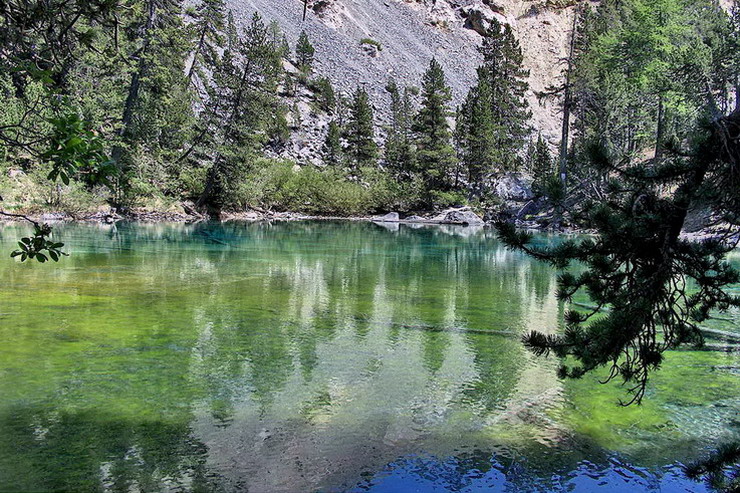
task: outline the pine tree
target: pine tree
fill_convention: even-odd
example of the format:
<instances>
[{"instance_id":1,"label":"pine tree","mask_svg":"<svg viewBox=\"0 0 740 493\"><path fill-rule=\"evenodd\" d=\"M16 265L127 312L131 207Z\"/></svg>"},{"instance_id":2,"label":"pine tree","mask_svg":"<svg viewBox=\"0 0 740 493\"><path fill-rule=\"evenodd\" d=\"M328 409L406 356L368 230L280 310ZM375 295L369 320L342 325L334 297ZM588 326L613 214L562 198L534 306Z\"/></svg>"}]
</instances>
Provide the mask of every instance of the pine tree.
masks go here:
<instances>
[{"instance_id":1,"label":"pine tree","mask_svg":"<svg viewBox=\"0 0 740 493\"><path fill-rule=\"evenodd\" d=\"M337 102L337 98L331 81L325 77L321 77L312 82L312 86L316 96L316 100L320 109L330 114L334 112Z\"/></svg>"},{"instance_id":2,"label":"pine tree","mask_svg":"<svg viewBox=\"0 0 740 493\"><path fill-rule=\"evenodd\" d=\"M447 119L449 112L448 105L452 98L450 89L446 84L444 71L436 59L431 59L429 67L422 78L422 98L421 107L415 119L413 126L417 148L417 167L421 173L427 185L427 191L431 193L435 191L449 191L452 187L452 174L456 161L455 151L451 143L452 136Z\"/></svg>"},{"instance_id":3,"label":"pine tree","mask_svg":"<svg viewBox=\"0 0 740 493\"><path fill-rule=\"evenodd\" d=\"M251 162L259 151L278 136L282 126L285 110L277 96L278 85L282 77L281 48L259 14L255 13L250 24L240 37L227 36L227 46L220 69L213 75L217 85L218 116L212 127L216 136L216 149L205 188L198 201L198 205L208 205L214 211L239 203L235 193Z\"/></svg>"},{"instance_id":4,"label":"pine tree","mask_svg":"<svg viewBox=\"0 0 740 493\"><path fill-rule=\"evenodd\" d=\"M355 92L352 98L349 118L345 130L347 145L347 153L352 162L353 166L357 169L363 166L370 166L375 164L378 156L378 147L374 140L374 118L372 106L370 105L368 93L362 88L358 88Z\"/></svg>"},{"instance_id":5,"label":"pine tree","mask_svg":"<svg viewBox=\"0 0 740 493\"><path fill-rule=\"evenodd\" d=\"M457 115L456 138L461 161L467 174L468 189L471 197L480 197L483 189L484 180L487 175L495 170L495 160L497 156L495 145L495 138L497 129L494 122L492 91L487 77L479 77L478 83L469 92L463 104L458 110Z\"/></svg>"},{"instance_id":6,"label":"pine tree","mask_svg":"<svg viewBox=\"0 0 740 493\"><path fill-rule=\"evenodd\" d=\"M119 145L114 146L111 155L117 167L114 204L121 207L127 201L130 177L137 172L133 154L140 146L150 150L153 157L168 161L175 157L166 155L170 152L178 152L192 136L191 131L194 120L192 98L186 76L186 59L192 46L183 22L181 0L147 0L141 3L142 10L134 10L122 29L125 33L125 42L119 43L119 49L129 53L133 62L128 71L122 113L118 130ZM164 172L158 165L152 172Z\"/></svg>"},{"instance_id":7,"label":"pine tree","mask_svg":"<svg viewBox=\"0 0 740 493\"><path fill-rule=\"evenodd\" d=\"M133 136L133 126L137 117L143 115L139 104L143 95L143 78L154 76L152 71L161 66L168 67L172 62L181 63L182 59L179 52L167 52L165 46L170 41L175 41L172 36L174 32L183 31L181 23L181 2L177 0L147 0L144 4L143 15L126 28L131 34L131 38L138 41L137 46L132 47L136 52L137 66L132 70L131 77L124 106L120 135L125 138Z\"/></svg>"},{"instance_id":8,"label":"pine tree","mask_svg":"<svg viewBox=\"0 0 740 493\"><path fill-rule=\"evenodd\" d=\"M398 176L405 179L410 178L415 171L415 151L412 132L413 110L409 88L404 88L403 94L394 80L390 80L386 88L391 96L391 123L387 131L384 148L385 154L385 160L388 166Z\"/></svg>"},{"instance_id":9,"label":"pine tree","mask_svg":"<svg viewBox=\"0 0 740 493\"><path fill-rule=\"evenodd\" d=\"M523 338L524 344L539 356L552 352L564 360L559 373L563 377L576 378L602 367L608 368L608 380L621 379L633 397L627 404L639 403L645 394L650 375L661 366L664 352L685 344L703 344L701 324L711 317L712 312L740 306L740 299L727 290L728 286L740 282L740 274L725 261L725 255L737 245L731 238L740 232L740 199L737 193L740 158L740 113L720 114L712 97L707 108L714 116L705 130L696 136L692 147L652 167L614 161L603 148L594 150L592 165L616 171L611 193L603 201L587 203L583 212L586 227L594 228L599 234L589 239L564 241L553 247L536 247L530 234L516 231L511 224L501 223L496 226L504 242L564 270L559 279L558 299L569 301L579 292L586 292L596 308L586 313L574 309L565 314L566 329L556 334L530 333ZM727 220L722 236L716 240L697 242L680 237L689 211L700 203ZM675 187L671 193L660 192L667 183ZM568 267L579 262L578 272L567 271Z\"/></svg>"},{"instance_id":10,"label":"pine tree","mask_svg":"<svg viewBox=\"0 0 740 493\"><path fill-rule=\"evenodd\" d=\"M219 54L219 49L223 44L223 31L225 27L225 4L224 0L202 0L196 11L195 31L197 35L197 42L193 52L191 64L187 75L188 81L191 81L199 67L204 65L212 68L218 64Z\"/></svg>"},{"instance_id":11,"label":"pine tree","mask_svg":"<svg viewBox=\"0 0 740 493\"><path fill-rule=\"evenodd\" d=\"M302 31L298 39L296 47L296 53L297 65L300 71L305 74L310 74L312 70L314 60L315 50L310 41L306 32Z\"/></svg>"},{"instance_id":12,"label":"pine tree","mask_svg":"<svg viewBox=\"0 0 740 493\"><path fill-rule=\"evenodd\" d=\"M233 55L238 51L239 47L239 36L238 31L232 9L231 11L230 9L227 16L226 33L226 40L225 51L231 53L233 57Z\"/></svg>"},{"instance_id":13,"label":"pine tree","mask_svg":"<svg viewBox=\"0 0 740 493\"><path fill-rule=\"evenodd\" d=\"M270 42L275 49L277 57L288 60L290 56L290 46L286 36L283 32L278 21L272 20L269 25L269 35L271 39Z\"/></svg>"},{"instance_id":14,"label":"pine tree","mask_svg":"<svg viewBox=\"0 0 740 493\"><path fill-rule=\"evenodd\" d=\"M523 68L523 57L520 46L508 24L502 24L494 19L487 30L487 33L479 50L483 56L484 61L478 72L478 79L487 79L491 91L492 111L494 131L494 141L491 148L497 150L493 166L502 171L516 170L521 163L520 152L524 147L530 131L528 122L532 116L525 98L528 87L527 79L530 73Z\"/></svg>"},{"instance_id":15,"label":"pine tree","mask_svg":"<svg viewBox=\"0 0 740 493\"><path fill-rule=\"evenodd\" d=\"M546 194L554 176L556 176L552 158L547 144L540 134L534 146L532 154L532 161L530 171L534 179L532 187L534 193L541 196Z\"/></svg>"},{"instance_id":16,"label":"pine tree","mask_svg":"<svg viewBox=\"0 0 740 493\"><path fill-rule=\"evenodd\" d=\"M342 151L341 138L341 128L335 120L332 120L329 124L327 134L322 147L322 153L324 160L327 165L336 167L341 164Z\"/></svg>"}]
</instances>

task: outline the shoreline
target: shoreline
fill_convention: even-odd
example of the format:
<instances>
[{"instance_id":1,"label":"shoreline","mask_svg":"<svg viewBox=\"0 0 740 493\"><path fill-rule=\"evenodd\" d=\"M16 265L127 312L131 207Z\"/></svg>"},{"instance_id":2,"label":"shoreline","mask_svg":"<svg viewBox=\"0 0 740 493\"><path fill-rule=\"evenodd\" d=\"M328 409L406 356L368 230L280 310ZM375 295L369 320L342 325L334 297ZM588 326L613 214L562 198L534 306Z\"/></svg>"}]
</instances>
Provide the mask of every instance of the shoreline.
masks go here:
<instances>
[{"instance_id":1,"label":"shoreline","mask_svg":"<svg viewBox=\"0 0 740 493\"><path fill-rule=\"evenodd\" d=\"M364 222L373 223L384 226L403 225L420 227L425 226L457 226L469 228L493 228L493 221L484 221L474 214L469 207L447 209L439 213L425 213L426 217L413 214L403 219L396 213L390 213L383 216L375 215L340 216L306 214L294 212L256 211L222 213L218 218L196 213L169 211L135 210L122 214L111 211L106 212L102 211L78 214L66 212L50 212L23 215L37 222L53 224L64 223L82 223L113 224L120 222L193 224L203 222L247 222L251 223L264 222L333 221ZM595 230L572 228L550 229L528 221L516 220L516 224L519 229L546 234L569 235L596 235ZM697 231L683 231L680 238L692 241L720 240L724 236L715 229L704 229ZM11 224L28 222L20 217L0 217L0 224ZM440 217L451 213L469 212L476 217L472 222L468 219L457 217ZM728 238L731 241L740 242L740 236Z\"/></svg>"}]
</instances>

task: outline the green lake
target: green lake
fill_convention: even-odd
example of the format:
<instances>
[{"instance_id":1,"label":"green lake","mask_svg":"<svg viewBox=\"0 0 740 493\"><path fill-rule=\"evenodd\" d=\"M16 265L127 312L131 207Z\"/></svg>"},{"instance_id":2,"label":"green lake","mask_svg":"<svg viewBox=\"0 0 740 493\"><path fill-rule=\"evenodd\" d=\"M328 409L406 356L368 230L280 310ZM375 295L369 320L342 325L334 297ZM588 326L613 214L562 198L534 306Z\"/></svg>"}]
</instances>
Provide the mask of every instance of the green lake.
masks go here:
<instances>
[{"instance_id":1,"label":"green lake","mask_svg":"<svg viewBox=\"0 0 740 493\"><path fill-rule=\"evenodd\" d=\"M488 228L386 226L347 222L292 222L281 223L58 225L54 233L71 255L56 264L20 263L8 257L17 239L29 229L19 224L0 229L0 388L0 491L230 492L663 491L706 491L704 485L684 479L680 468L722 440L740 437L740 352L673 351L652 381L644 406L623 408L616 405L625 390L618 385L599 385L604 372L574 382L556 379L557 360L532 357L520 344L521 333L531 330L557 331L566 307L555 299L556 271L502 246ZM739 330L740 314L732 311L713 323L718 329ZM540 242L558 241L542 235Z\"/></svg>"}]
</instances>

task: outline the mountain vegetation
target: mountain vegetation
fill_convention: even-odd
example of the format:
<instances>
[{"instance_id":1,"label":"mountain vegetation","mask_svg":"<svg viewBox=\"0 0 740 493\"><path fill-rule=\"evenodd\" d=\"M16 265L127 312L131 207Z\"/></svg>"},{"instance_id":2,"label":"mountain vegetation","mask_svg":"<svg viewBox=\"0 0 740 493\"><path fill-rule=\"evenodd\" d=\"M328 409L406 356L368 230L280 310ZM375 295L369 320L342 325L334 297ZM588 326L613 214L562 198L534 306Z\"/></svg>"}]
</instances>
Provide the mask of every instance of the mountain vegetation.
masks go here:
<instances>
[{"instance_id":1,"label":"mountain vegetation","mask_svg":"<svg viewBox=\"0 0 740 493\"><path fill-rule=\"evenodd\" d=\"M339 94L315 66L316 50L305 30L291 46L278 24L266 22L257 12L246 25L239 25L223 0L205 0L192 6L177 0L160 0L123 2L100 0L92 2L6 2L0 11L3 24L0 81L5 101L0 108L1 184L8 214L59 210L76 214L109 206L121 213L140 207L161 210L177 208L179 203L208 214L258 208L345 215L397 210L427 210L481 199L486 180L499 171L517 170L527 137L526 76L519 47L508 25L494 24L480 49L486 59L480 70L481 80L469 98L491 86L483 113L490 114L480 127L471 123L482 111L470 104L459 110L456 123L450 90L442 66L432 59L419 87L399 87L391 80L387 86L391 99L391 125L382 125L364 87L357 87L353 94ZM309 95L314 108L331 121L325 129L321 167L299 161L300 169L276 157L301 122L296 109L297 94ZM315 203L316 187L329 190L338 179L350 197L321 194L323 207ZM481 145L492 150L483 163L476 163ZM286 194L285 180L305 183ZM462 135L461 127L485 134L479 137Z\"/></svg>"}]
</instances>

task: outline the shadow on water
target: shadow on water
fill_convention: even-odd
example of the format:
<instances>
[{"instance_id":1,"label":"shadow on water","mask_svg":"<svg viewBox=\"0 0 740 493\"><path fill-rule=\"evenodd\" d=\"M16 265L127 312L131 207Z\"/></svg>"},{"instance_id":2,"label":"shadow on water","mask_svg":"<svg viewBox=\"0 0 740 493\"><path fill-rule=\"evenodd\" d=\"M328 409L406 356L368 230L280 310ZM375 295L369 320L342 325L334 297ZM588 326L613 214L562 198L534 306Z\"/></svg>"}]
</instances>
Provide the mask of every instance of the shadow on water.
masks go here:
<instances>
[{"instance_id":1,"label":"shadow on water","mask_svg":"<svg viewBox=\"0 0 740 493\"><path fill-rule=\"evenodd\" d=\"M601 386L593 379L567 383L555 379L556 361L534 358L522 349L518 336L531 329L557 331L565 307L555 299L555 272L501 246L488 229L401 226L393 231L368 223L298 222L270 224L67 225L56 229L72 255L56 266L0 263L0 338L0 491L153 491L615 491L619 485L632 491L703 491L702 486L681 480L675 467L721 436L737 434L738 386L736 355L688 352L672 354L652 387L644 408L624 410L615 405L621 389ZM19 229L6 228L0 248L10 249Z\"/></svg>"}]
</instances>

